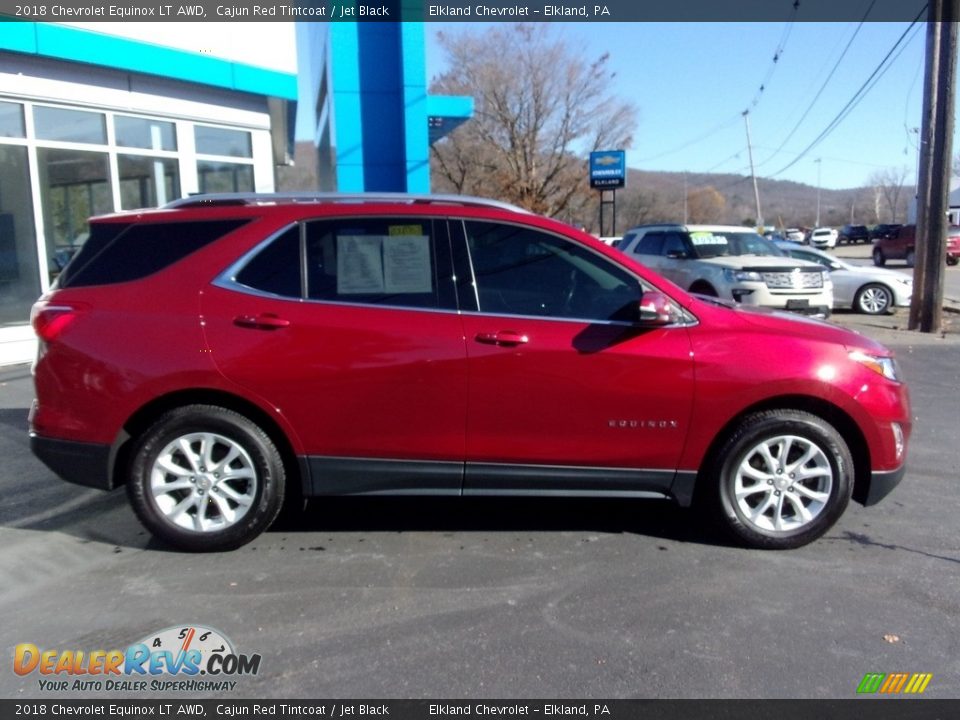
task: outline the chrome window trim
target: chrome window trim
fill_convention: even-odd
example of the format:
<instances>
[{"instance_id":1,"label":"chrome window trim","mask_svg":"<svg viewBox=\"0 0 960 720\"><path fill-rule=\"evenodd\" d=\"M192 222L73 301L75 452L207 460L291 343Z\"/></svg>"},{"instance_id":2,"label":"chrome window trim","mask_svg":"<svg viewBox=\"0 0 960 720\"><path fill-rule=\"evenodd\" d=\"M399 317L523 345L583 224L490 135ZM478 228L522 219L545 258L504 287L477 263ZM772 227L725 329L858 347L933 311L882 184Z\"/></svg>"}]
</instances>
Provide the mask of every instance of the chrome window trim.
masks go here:
<instances>
[{"instance_id":1,"label":"chrome window trim","mask_svg":"<svg viewBox=\"0 0 960 720\"><path fill-rule=\"evenodd\" d=\"M301 247L302 254L307 222L314 220L387 218L389 215L338 215L333 217L302 218L283 226L258 243L216 276L211 283L215 287L256 297L309 304L432 313L556 322L636 328L645 328L642 324L625 321L573 318L473 311L465 311L457 309L410 307L398 305L383 305L355 302L311 299L303 296L305 288L302 284L300 297L281 295L253 288L238 282L235 277L259 252L286 232L300 225ZM641 288L648 287L659 292L664 292L626 267L616 263L595 250L557 233L521 223L456 216L445 216L446 222L473 220L496 223L534 230L572 242L618 268L636 280ZM671 300L686 320L657 327L661 329L690 328L700 324L695 315L671 298ZM473 265L464 225L464 238L472 272ZM475 274L471 284L477 294ZM305 265L301 257L301 270ZM481 307L478 296L477 307Z\"/></svg>"}]
</instances>

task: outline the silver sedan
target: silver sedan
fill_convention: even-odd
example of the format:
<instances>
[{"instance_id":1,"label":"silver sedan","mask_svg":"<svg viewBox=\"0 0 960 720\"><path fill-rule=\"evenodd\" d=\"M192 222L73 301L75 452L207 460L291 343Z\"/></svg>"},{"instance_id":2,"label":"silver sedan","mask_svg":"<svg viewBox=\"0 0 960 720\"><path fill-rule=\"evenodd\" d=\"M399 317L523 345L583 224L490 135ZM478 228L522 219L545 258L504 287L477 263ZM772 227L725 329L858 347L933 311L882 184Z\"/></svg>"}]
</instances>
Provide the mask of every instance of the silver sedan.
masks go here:
<instances>
[{"instance_id":1,"label":"silver sedan","mask_svg":"<svg viewBox=\"0 0 960 720\"><path fill-rule=\"evenodd\" d=\"M776 246L789 256L818 263L829 269L834 288L834 309L843 308L851 308L858 312L875 315L889 313L894 307L909 307L913 286L912 277L896 271L873 267L852 265L836 258L825 252L811 248L801 247L789 242L776 242Z\"/></svg>"}]
</instances>

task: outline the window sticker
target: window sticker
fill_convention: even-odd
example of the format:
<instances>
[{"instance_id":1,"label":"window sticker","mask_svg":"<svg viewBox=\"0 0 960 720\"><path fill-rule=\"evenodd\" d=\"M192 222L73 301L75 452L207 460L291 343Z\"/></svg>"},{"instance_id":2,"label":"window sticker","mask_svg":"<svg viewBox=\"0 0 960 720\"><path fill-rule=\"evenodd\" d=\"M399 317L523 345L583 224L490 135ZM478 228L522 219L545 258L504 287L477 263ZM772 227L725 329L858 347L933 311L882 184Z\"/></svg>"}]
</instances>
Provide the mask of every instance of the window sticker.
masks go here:
<instances>
[{"instance_id":1,"label":"window sticker","mask_svg":"<svg viewBox=\"0 0 960 720\"><path fill-rule=\"evenodd\" d=\"M391 237L400 236L420 236L424 235L423 229L421 225L418 224L414 225L391 225L388 229L388 233Z\"/></svg>"},{"instance_id":2,"label":"window sticker","mask_svg":"<svg viewBox=\"0 0 960 720\"><path fill-rule=\"evenodd\" d=\"M386 293L428 293L433 291L429 240L428 236L403 234L384 238L383 251L384 288Z\"/></svg>"},{"instance_id":3,"label":"window sticker","mask_svg":"<svg viewBox=\"0 0 960 720\"><path fill-rule=\"evenodd\" d=\"M356 294L375 294L384 292L384 279L381 252L382 238L378 236L337 236L337 293L341 295Z\"/></svg>"},{"instance_id":4,"label":"window sticker","mask_svg":"<svg viewBox=\"0 0 960 720\"><path fill-rule=\"evenodd\" d=\"M725 236L719 235L715 235L709 232L702 231L690 233L690 237L694 245L728 245L728 240Z\"/></svg>"}]
</instances>

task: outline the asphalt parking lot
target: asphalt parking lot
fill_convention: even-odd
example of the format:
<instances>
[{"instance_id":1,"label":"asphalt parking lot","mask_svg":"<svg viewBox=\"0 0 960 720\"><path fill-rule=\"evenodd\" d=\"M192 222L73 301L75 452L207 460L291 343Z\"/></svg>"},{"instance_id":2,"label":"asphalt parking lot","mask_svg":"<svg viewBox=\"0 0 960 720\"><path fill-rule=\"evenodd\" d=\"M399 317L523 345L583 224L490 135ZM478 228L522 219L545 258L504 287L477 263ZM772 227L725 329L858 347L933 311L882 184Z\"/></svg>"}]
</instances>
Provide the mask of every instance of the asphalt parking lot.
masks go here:
<instances>
[{"instance_id":1,"label":"asphalt parking lot","mask_svg":"<svg viewBox=\"0 0 960 720\"><path fill-rule=\"evenodd\" d=\"M42 691L36 674L19 677L9 663L19 642L46 648L95 650L120 648L170 626L202 625L222 631L240 652L262 655L259 674L238 678L237 697L480 698L852 698L865 672L932 672L926 698L960 698L960 540L957 536L958 482L955 455L960 334L920 335L903 331L904 312L878 320L841 312L835 318L895 347L911 386L916 424L906 480L885 502L868 510L857 505L818 543L790 552L749 551L726 545L700 527L693 513L654 501L441 499L338 499L315 502L296 526L272 530L238 551L211 556L176 553L150 539L129 510L123 490L108 494L63 484L30 455L25 423L32 394L27 367L6 368L0 374L0 493L0 614L4 626L0 698L151 697L162 693Z\"/></svg>"}]
</instances>

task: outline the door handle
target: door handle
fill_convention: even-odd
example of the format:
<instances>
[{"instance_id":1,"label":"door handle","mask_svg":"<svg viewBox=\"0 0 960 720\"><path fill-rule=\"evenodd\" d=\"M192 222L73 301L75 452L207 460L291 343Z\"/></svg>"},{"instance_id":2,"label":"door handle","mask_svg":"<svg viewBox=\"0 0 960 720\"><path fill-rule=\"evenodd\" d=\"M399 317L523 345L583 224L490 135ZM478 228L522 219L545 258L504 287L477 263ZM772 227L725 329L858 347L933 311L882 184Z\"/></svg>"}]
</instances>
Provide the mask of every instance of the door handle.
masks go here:
<instances>
[{"instance_id":1,"label":"door handle","mask_svg":"<svg viewBox=\"0 0 960 720\"><path fill-rule=\"evenodd\" d=\"M240 327L253 329L274 330L284 328L289 326L290 322L272 313L264 313L257 315L238 315L233 319L234 324Z\"/></svg>"},{"instance_id":2,"label":"door handle","mask_svg":"<svg viewBox=\"0 0 960 720\"><path fill-rule=\"evenodd\" d=\"M528 343L529 339L528 335L516 331L508 330L488 333L484 332L479 333L475 336L475 340L480 343L503 346L515 346Z\"/></svg>"}]
</instances>

